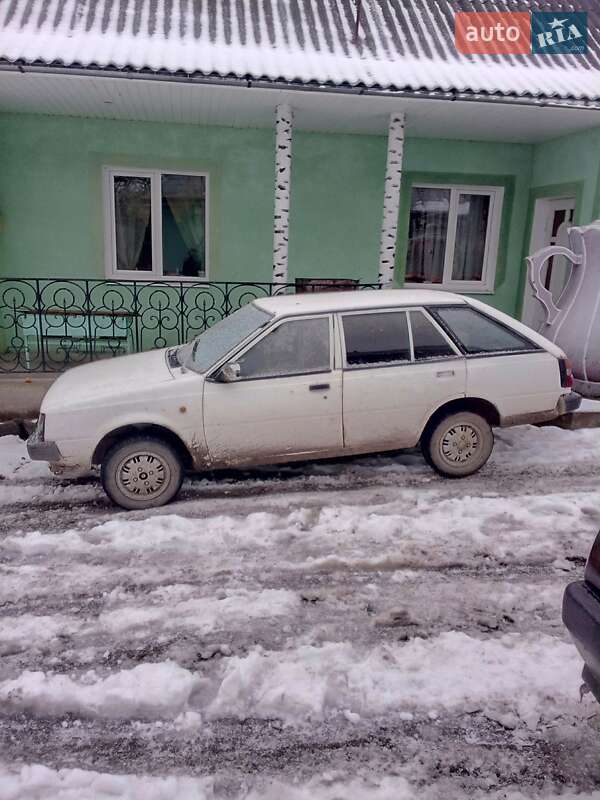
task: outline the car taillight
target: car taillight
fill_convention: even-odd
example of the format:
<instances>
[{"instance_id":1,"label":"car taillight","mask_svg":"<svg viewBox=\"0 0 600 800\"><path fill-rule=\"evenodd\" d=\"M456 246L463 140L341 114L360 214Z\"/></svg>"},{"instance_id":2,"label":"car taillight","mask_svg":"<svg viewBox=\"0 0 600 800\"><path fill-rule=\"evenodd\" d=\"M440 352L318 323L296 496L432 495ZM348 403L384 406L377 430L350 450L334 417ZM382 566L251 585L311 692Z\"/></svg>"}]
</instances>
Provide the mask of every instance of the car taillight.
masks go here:
<instances>
[{"instance_id":1,"label":"car taillight","mask_svg":"<svg viewBox=\"0 0 600 800\"><path fill-rule=\"evenodd\" d=\"M573 376L571 364L569 360L565 358L560 358L559 361L560 378L561 382L561 387L569 389L573 387Z\"/></svg>"},{"instance_id":2,"label":"car taillight","mask_svg":"<svg viewBox=\"0 0 600 800\"><path fill-rule=\"evenodd\" d=\"M600 533L598 533L595 540L589 555L585 570L585 581L593 586L596 590L600 591Z\"/></svg>"}]
</instances>

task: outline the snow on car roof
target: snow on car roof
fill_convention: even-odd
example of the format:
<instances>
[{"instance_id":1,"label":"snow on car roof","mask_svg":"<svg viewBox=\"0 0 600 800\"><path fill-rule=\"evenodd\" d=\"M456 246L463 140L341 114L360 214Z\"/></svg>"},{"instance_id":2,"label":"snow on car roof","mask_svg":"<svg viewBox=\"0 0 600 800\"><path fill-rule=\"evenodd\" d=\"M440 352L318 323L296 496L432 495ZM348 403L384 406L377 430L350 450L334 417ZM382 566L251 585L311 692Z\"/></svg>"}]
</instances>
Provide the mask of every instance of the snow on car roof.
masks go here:
<instances>
[{"instance_id":1,"label":"snow on car roof","mask_svg":"<svg viewBox=\"0 0 600 800\"><path fill-rule=\"evenodd\" d=\"M438 305L452 303L466 303L465 298L459 295L439 290L425 289L390 289L384 290L335 291L330 292L282 295L257 299L253 302L260 308L277 316L333 311L351 310L382 307L416 305Z\"/></svg>"}]
</instances>

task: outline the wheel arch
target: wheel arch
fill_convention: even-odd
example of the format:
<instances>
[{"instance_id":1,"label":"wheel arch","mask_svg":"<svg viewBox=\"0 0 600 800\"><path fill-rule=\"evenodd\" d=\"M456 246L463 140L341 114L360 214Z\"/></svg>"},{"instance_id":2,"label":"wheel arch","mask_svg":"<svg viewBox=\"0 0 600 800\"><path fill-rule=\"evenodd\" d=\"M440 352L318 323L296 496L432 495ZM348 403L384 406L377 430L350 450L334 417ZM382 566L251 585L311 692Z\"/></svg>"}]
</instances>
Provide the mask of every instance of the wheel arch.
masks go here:
<instances>
[{"instance_id":1,"label":"wheel arch","mask_svg":"<svg viewBox=\"0 0 600 800\"><path fill-rule=\"evenodd\" d=\"M156 423L137 423L123 425L105 434L96 446L91 461L92 465L99 465L111 447L117 443L132 436L148 435L161 440L174 448L181 459L184 468L189 469L193 468L193 457L183 440L171 429Z\"/></svg>"},{"instance_id":2,"label":"wheel arch","mask_svg":"<svg viewBox=\"0 0 600 800\"><path fill-rule=\"evenodd\" d=\"M500 413L495 405L489 401L482 398L470 397L462 397L446 402L435 410L430 416L422 431L420 438L423 442L439 421L447 415L460 411L468 411L481 415L492 427L501 425Z\"/></svg>"}]
</instances>

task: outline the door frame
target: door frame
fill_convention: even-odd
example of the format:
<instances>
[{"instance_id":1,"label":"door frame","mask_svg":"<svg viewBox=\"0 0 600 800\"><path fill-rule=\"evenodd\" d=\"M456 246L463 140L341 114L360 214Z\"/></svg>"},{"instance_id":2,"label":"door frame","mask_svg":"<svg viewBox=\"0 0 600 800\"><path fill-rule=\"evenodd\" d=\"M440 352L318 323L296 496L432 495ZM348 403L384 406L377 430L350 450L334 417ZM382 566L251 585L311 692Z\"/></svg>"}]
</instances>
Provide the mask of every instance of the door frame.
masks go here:
<instances>
[{"instance_id":1,"label":"door frame","mask_svg":"<svg viewBox=\"0 0 600 800\"><path fill-rule=\"evenodd\" d=\"M545 246L546 228L549 216L555 209L554 206L560 203L572 202L574 215L576 206L576 198L572 195L564 195L560 197L555 197L539 198L535 201L534 208L531 235L529 245L529 253L535 252Z\"/></svg>"},{"instance_id":2,"label":"door frame","mask_svg":"<svg viewBox=\"0 0 600 800\"><path fill-rule=\"evenodd\" d=\"M203 419L204 433L209 464L214 468L294 461L315 457L322 458L342 455L343 448L343 405L342 398L343 384L336 327L335 312L327 310L296 314L291 314L275 318L253 338L237 345L222 359L212 367L204 382L203 397ZM268 390L274 381L274 394L279 400L279 395L276 390L277 383L290 379L298 381L303 380L309 389L323 390L320 395L327 391L324 398L330 405L335 402L334 392L338 388L339 404L336 419L339 424L339 441L325 448L321 442L310 449L284 450L269 452L244 453L233 460L221 456L214 445L215 441L210 433L211 427L215 427L214 420L208 425L207 418L207 391L213 392L222 383L215 377L225 363L234 362L285 324L320 318L327 322L329 334L329 367L325 370L313 370L297 373L293 372L242 378L233 381L225 391L237 391L236 387L248 386L247 391L252 389L252 384L260 386L260 390ZM331 390L328 383L318 387L319 377L332 375ZM316 382L314 387L308 386L312 381ZM255 403L257 408L261 402Z\"/></svg>"},{"instance_id":3,"label":"door frame","mask_svg":"<svg viewBox=\"0 0 600 800\"><path fill-rule=\"evenodd\" d=\"M566 183L546 185L537 187L530 190L527 216L522 247L521 269L519 275L516 300L515 318L521 320L523 315L525 295L528 284L526 258L530 253L530 246L532 239L533 224L536 202L541 199L558 199L562 197L575 197L574 225L580 224L583 191L584 181L575 181Z\"/></svg>"},{"instance_id":4,"label":"door frame","mask_svg":"<svg viewBox=\"0 0 600 800\"><path fill-rule=\"evenodd\" d=\"M534 203L534 207L530 241L528 250L530 254L552 244L548 239L552 231L548 229L553 225L554 217L558 209L563 208L572 211L573 221L569 224L573 225L577 200L574 195L562 194L561 196L537 198ZM526 279L523 295L521 321L538 331L544 318L543 314L538 320L541 309L537 309L536 293L530 284Z\"/></svg>"}]
</instances>

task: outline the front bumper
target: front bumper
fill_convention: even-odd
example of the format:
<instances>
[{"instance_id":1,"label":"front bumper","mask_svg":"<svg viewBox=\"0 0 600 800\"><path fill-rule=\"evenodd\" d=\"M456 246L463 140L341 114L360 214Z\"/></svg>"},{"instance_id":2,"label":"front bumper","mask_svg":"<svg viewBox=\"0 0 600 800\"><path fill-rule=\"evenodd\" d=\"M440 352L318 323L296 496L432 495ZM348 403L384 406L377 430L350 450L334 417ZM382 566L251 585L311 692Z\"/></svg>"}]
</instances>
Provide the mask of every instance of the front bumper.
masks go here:
<instances>
[{"instance_id":1,"label":"front bumper","mask_svg":"<svg viewBox=\"0 0 600 800\"><path fill-rule=\"evenodd\" d=\"M62 460L61 454L55 442L49 441L40 441L34 433L27 441L27 450L30 459L36 461L46 461L51 463L55 463Z\"/></svg>"},{"instance_id":2,"label":"front bumper","mask_svg":"<svg viewBox=\"0 0 600 800\"><path fill-rule=\"evenodd\" d=\"M562 613L563 621L585 663L582 677L600 703L600 600L585 581L570 583L564 591Z\"/></svg>"}]
</instances>

